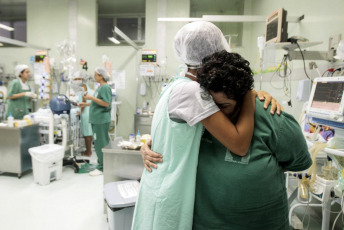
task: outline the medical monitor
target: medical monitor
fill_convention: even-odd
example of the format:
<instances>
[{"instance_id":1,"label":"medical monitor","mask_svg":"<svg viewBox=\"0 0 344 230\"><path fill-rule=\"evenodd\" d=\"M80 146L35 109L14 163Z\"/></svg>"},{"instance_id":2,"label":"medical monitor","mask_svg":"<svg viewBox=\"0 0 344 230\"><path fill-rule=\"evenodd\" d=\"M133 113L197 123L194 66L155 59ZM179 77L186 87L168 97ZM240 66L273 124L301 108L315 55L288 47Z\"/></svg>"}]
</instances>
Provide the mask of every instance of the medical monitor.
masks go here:
<instances>
[{"instance_id":1,"label":"medical monitor","mask_svg":"<svg viewBox=\"0 0 344 230\"><path fill-rule=\"evenodd\" d=\"M142 63L146 63L155 64L157 60L156 59L156 54L157 56L156 50L143 50L142 53L142 57L141 61Z\"/></svg>"},{"instance_id":2,"label":"medical monitor","mask_svg":"<svg viewBox=\"0 0 344 230\"><path fill-rule=\"evenodd\" d=\"M266 22L266 43L273 43L286 42L288 38L288 34L287 32L288 28L287 17L287 11L282 8L280 8L267 17Z\"/></svg>"},{"instance_id":3,"label":"medical monitor","mask_svg":"<svg viewBox=\"0 0 344 230\"><path fill-rule=\"evenodd\" d=\"M308 107L307 111L307 115L311 117L340 123L344 123L344 99L343 95L344 87L344 77L326 77L324 78L318 78L314 79L313 85L311 93Z\"/></svg>"}]
</instances>

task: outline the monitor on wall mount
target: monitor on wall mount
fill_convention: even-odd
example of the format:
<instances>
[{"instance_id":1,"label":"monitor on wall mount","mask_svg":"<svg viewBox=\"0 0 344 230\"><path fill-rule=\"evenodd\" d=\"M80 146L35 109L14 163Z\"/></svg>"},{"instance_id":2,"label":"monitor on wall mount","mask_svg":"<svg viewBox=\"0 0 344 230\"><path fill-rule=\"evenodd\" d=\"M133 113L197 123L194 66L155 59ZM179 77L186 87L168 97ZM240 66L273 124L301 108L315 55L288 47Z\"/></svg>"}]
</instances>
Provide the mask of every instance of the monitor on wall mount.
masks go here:
<instances>
[{"instance_id":1,"label":"monitor on wall mount","mask_svg":"<svg viewBox=\"0 0 344 230\"><path fill-rule=\"evenodd\" d=\"M275 43L286 42L288 38L288 34L287 32L288 28L287 17L287 11L282 8L280 8L268 16L266 20L266 43Z\"/></svg>"}]
</instances>

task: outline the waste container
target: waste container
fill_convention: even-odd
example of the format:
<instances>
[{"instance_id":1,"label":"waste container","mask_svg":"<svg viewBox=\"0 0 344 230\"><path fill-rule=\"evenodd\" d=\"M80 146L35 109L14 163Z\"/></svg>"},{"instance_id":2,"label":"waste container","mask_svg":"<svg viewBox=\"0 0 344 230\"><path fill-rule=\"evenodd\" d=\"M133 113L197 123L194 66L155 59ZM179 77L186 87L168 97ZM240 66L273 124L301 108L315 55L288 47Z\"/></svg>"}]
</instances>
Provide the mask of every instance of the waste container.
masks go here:
<instances>
[{"instance_id":1,"label":"waste container","mask_svg":"<svg viewBox=\"0 0 344 230\"><path fill-rule=\"evenodd\" d=\"M104 197L107 204L108 222L110 230L130 230L131 228L133 215L134 211L134 207L136 202L139 189L139 182L135 180L127 180L125 181L121 181L108 183L104 185Z\"/></svg>"},{"instance_id":2,"label":"waste container","mask_svg":"<svg viewBox=\"0 0 344 230\"><path fill-rule=\"evenodd\" d=\"M64 153L64 147L60 145L50 144L39 146L28 149L32 159L32 163L33 173L35 183L37 183L41 185L45 185L49 184L53 180L57 180L61 179L62 175L62 168Z\"/></svg>"}]
</instances>

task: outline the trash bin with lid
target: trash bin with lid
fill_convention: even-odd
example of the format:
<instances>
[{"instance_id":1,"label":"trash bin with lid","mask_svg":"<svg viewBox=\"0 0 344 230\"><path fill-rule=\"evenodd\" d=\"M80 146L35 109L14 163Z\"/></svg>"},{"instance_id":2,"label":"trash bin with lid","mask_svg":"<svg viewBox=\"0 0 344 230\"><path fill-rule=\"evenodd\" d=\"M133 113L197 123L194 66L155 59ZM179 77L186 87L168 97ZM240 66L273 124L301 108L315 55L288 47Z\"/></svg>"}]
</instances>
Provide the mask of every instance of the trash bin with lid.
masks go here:
<instances>
[{"instance_id":1,"label":"trash bin with lid","mask_svg":"<svg viewBox=\"0 0 344 230\"><path fill-rule=\"evenodd\" d=\"M45 185L49 184L51 180L57 180L61 179L62 175L62 169L63 159L65 151L63 146L54 144L47 144L41 146L30 148L29 151L32 159L33 173L35 183L37 183L41 185Z\"/></svg>"},{"instance_id":2,"label":"trash bin with lid","mask_svg":"<svg viewBox=\"0 0 344 230\"><path fill-rule=\"evenodd\" d=\"M131 228L134 209L139 189L139 182L135 180L125 180L127 181L122 181L107 183L104 187L104 197L107 204L108 222L110 230L130 230Z\"/></svg>"}]
</instances>

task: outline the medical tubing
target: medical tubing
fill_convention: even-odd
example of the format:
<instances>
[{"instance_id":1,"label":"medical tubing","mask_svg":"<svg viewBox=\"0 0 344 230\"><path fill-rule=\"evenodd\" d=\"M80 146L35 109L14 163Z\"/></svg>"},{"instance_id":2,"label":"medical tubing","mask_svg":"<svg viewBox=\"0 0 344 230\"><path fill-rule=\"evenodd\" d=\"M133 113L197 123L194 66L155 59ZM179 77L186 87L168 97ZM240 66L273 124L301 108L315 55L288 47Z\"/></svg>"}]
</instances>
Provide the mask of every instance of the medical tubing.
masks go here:
<instances>
[{"instance_id":1,"label":"medical tubing","mask_svg":"<svg viewBox=\"0 0 344 230\"><path fill-rule=\"evenodd\" d=\"M312 158L312 162L313 162L311 167L309 168L307 173L308 175L312 175L310 182L311 184L314 183L314 182L316 178L316 168L317 170L316 162L316 158L318 153L326 147L327 147L327 143L323 143L317 142L319 143L315 143L311 149L309 151L311 154Z\"/></svg>"}]
</instances>

